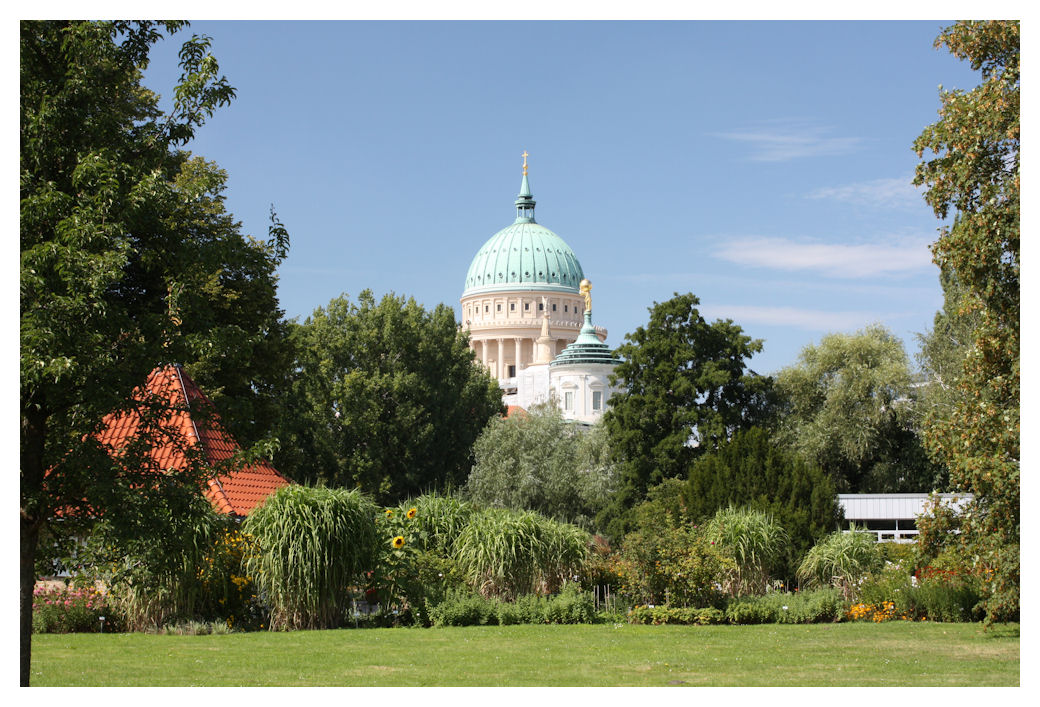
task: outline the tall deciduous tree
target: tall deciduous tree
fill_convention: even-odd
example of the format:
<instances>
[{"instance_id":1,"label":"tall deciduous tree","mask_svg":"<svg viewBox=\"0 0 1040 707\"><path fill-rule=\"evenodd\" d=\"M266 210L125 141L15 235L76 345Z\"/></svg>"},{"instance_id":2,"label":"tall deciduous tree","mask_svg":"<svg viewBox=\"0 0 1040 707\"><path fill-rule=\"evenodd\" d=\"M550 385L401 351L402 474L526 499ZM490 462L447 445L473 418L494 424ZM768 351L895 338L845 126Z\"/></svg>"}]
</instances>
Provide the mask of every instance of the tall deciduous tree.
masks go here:
<instances>
[{"instance_id":1,"label":"tall deciduous tree","mask_svg":"<svg viewBox=\"0 0 1040 707\"><path fill-rule=\"evenodd\" d=\"M945 485L944 469L928 460L917 434L916 390L912 385L909 361L901 341L881 325L872 325L854 334L829 334L816 345L809 345L801 352L798 363L784 369L777 375L776 386L786 403L779 430L779 439L833 476L841 492L903 492L936 490Z\"/></svg>"},{"instance_id":2,"label":"tall deciduous tree","mask_svg":"<svg viewBox=\"0 0 1040 707\"><path fill-rule=\"evenodd\" d=\"M466 492L473 501L485 505L523 510L533 510L552 518L593 530L593 520L605 504L616 483L616 468L610 461L605 431L600 424L587 431L564 421L556 405L533 406L527 413L492 420L476 441L474 448L475 463L467 481Z\"/></svg>"},{"instance_id":3,"label":"tall deciduous tree","mask_svg":"<svg viewBox=\"0 0 1040 707\"><path fill-rule=\"evenodd\" d=\"M128 405L131 392L158 363L171 360L191 364L232 348L231 328L262 342L275 326L273 271L285 248L284 232L279 231L271 245L242 237L222 209L223 174L182 149L209 114L235 97L202 36L189 39L179 52L182 73L169 114L158 110L158 97L140 83L152 44L184 25L178 22L34 22L21 22L20 221L21 261L20 293L21 393L20 508L21 682L28 684L34 566L40 535L57 512L78 508L104 513L115 488L142 488L151 469L141 443L116 464L94 440L104 415ZM189 465L183 479L164 475L161 484L200 482L200 465ZM227 300L237 297L241 310L231 311Z\"/></svg>"},{"instance_id":4,"label":"tall deciduous tree","mask_svg":"<svg viewBox=\"0 0 1040 707\"><path fill-rule=\"evenodd\" d=\"M952 483L975 494L976 504L964 521L965 536L974 553L993 574L987 609L989 620L1017 616L1019 608L1020 558L1020 29L1018 21L961 22L944 30L935 42L981 72L982 82L972 90L942 91L938 122L926 128L913 144L918 156L926 159L918 165L914 184L926 186L925 198L941 220L953 215L952 224L943 226L933 249L935 263L965 289L958 314L977 318L958 386L961 391L950 415L935 415L928 421L926 439L930 449L948 463Z\"/></svg>"},{"instance_id":5,"label":"tall deciduous tree","mask_svg":"<svg viewBox=\"0 0 1040 707\"><path fill-rule=\"evenodd\" d=\"M696 308L700 301L692 294L676 295L670 300L652 305L649 323L630 334L616 352L623 360L615 369L614 379L622 390L613 396L604 418L612 448L620 460L621 477L619 491L614 500L611 513L616 517L611 532L617 537L626 529L624 521L616 522L622 512L642 500L649 486L685 474L692 460L730 437L736 431L766 417L771 399L771 381L747 369L747 360L762 348L762 341L749 338L730 319L708 323Z\"/></svg>"},{"instance_id":6,"label":"tall deciduous tree","mask_svg":"<svg viewBox=\"0 0 1040 707\"><path fill-rule=\"evenodd\" d=\"M392 504L411 495L464 483L472 463L472 444L491 417L504 413L499 386L475 360L464 332L458 327L451 309L441 304L429 312L413 300L388 294L378 303L367 289L353 302L343 295L316 311L302 324L293 325L291 333L297 352L294 375L283 396L284 417L278 432L282 450L276 458L279 469L294 479L365 490L382 503Z\"/></svg>"}]
</instances>

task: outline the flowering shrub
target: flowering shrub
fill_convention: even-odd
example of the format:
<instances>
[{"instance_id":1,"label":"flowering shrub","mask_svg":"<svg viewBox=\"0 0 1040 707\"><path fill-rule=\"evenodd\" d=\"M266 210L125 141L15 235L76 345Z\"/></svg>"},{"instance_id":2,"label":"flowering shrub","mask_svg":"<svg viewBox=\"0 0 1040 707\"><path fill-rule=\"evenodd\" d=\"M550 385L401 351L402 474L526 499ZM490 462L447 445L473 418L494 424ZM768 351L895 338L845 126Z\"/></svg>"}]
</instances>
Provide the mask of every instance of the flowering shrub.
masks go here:
<instances>
[{"instance_id":1,"label":"flowering shrub","mask_svg":"<svg viewBox=\"0 0 1040 707\"><path fill-rule=\"evenodd\" d=\"M636 531L625 536L621 550L615 554L612 569L619 579L618 590L640 604L669 605L675 607L696 607L721 606L724 601L722 584L735 566L734 561L722 554L721 550L708 540L701 529L695 526L685 526L650 532Z\"/></svg>"},{"instance_id":2,"label":"flowering shrub","mask_svg":"<svg viewBox=\"0 0 1040 707\"><path fill-rule=\"evenodd\" d=\"M871 574L860 586L858 603L850 607L849 618L855 620L885 621L892 620L969 621L982 619L979 603L983 595L983 579L976 573L966 571L962 568L945 569L935 568L921 568L912 574L909 563L888 562L881 570Z\"/></svg>"},{"instance_id":3,"label":"flowering shrub","mask_svg":"<svg viewBox=\"0 0 1040 707\"><path fill-rule=\"evenodd\" d=\"M47 589L38 587L34 590L33 605L33 633L42 633L98 632L102 630L101 616L105 617L106 623L103 630L113 631L118 625L104 594L96 588L83 588L77 589L66 587Z\"/></svg>"},{"instance_id":4,"label":"flowering shrub","mask_svg":"<svg viewBox=\"0 0 1040 707\"><path fill-rule=\"evenodd\" d=\"M228 629L263 629L269 623L265 609L260 601L252 578L244 569L245 562L259 551L251 536L232 526L223 530L197 570L196 576L202 591L202 597L199 615L207 619L224 621Z\"/></svg>"},{"instance_id":5,"label":"flowering shrub","mask_svg":"<svg viewBox=\"0 0 1040 707\"><path fill-rule=\"evenodd\" d=\"M852 605L846 615L851 620L866 620L878 623L886 621L897 620L909 621L914 620L914 616L906 611L898 609L893 601L884 601L879 604L866 604L861 602ZM920 620L926 620L923 615Z\"/></svg>"}]
</instances>

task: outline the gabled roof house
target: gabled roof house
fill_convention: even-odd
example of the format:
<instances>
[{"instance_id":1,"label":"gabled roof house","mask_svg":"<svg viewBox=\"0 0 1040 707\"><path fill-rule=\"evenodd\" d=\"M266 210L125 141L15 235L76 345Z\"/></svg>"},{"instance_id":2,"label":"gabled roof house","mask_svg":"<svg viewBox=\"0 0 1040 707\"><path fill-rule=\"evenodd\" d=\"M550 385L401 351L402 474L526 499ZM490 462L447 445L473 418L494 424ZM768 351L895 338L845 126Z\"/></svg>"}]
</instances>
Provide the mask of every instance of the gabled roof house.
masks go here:
<instances>
[{"instance_id":1,"label":"gabled roof house","mask_svg":"<svg viewBox=\"0 0 1040 707\"><path fill-rule=\"evenodd\" d=\"M240 448L221 423L212 403L179 364L164 364L150 373L141 394L155 396L168 403L172 411L167 420L173 437L178 437L197 447L209 465L216 466L232 457ZM291 483L266 461L257 461L241 467L230 473L218 475L208 480L205 494L218 512L244 518L276 490ZM132 411L109 414L104 419L104 428L98 440L115 450L123 448L136 434L141 421L140 412ZM184 452L172 442L157 444L151 451L152 458L162 469L183 469L187 462Z\"/></svg>"}]
</instances>

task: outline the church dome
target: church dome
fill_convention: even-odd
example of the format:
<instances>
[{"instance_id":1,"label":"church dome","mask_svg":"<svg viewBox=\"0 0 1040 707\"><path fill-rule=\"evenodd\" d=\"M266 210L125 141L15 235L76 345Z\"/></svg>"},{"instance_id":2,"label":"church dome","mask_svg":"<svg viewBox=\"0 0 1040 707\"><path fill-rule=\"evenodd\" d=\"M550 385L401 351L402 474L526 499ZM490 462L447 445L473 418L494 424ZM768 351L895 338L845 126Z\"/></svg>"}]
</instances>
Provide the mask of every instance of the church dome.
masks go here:
<instances>
[{"instance_id":1,"label":"church dome","mask_svg":"<svg viewBox=\"0 0 1040 707\"><path fill-rule=\"evenodd\" d=\"M520 193L516 201L517 217L513 224L497 232L478 251L467 272L464 295L518 289L564 292L576 294L584 275L577 257L567 244L557 234L535 222L534 215L535 201L531 195L525 166L525 170Z\"/></svg>"}]
</instances>

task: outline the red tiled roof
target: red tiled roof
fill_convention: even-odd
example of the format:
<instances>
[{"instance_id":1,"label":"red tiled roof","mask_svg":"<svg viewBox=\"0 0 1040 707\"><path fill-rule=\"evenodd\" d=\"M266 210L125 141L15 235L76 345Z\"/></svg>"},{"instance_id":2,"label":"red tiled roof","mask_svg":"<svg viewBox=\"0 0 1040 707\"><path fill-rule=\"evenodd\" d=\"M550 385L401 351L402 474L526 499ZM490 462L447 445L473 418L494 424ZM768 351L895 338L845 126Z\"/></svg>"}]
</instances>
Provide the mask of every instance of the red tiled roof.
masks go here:
<instances>
[{"instance_id":1,"label":"red tiled roof","mask_svg":"<svg viewBox=\"0 0 1040 707\"><path fill-rule=\"evenodd\" d=\"M526 415L526 410L520 406L512 405L508 405L506 413L503 417L508 418L518 414Z\"/></svg>"},{"instance_id":2,"label":"red tiled roof","mask_svg":"<svg viewBox=\"0 0 1040 707\"><path fill-rule=\"evenodd\" d=\"M223 427L212 403L179 365L164 365L152 371L142 391L137 391L137 396L152 395L169 404L171 411L166 418L164 430L169 429L169 442L155 444L151 451L152 458L162 469L182 469L187 462L184 452L173 440L177 435L198 447L208 465L216 465L230 458L241 449ZM241 467L231 473L215 476L209 480L206 495L220 513L246 516L276 490L291 483L266 461L259 461ZM104 430L99 436L99 441L115 450L123 448L135 435L140 422L140 411L109 414L104 420Z\"/></svg>"}]
</instances>

